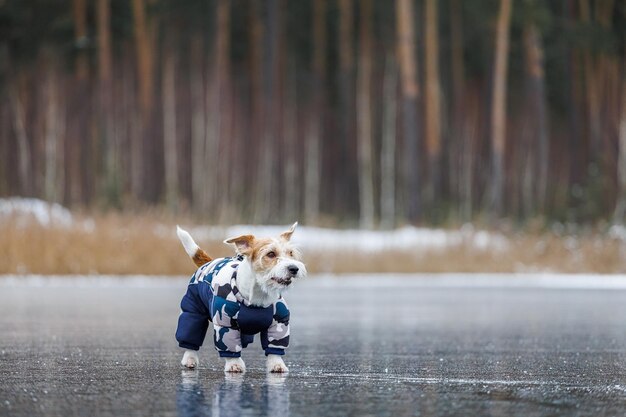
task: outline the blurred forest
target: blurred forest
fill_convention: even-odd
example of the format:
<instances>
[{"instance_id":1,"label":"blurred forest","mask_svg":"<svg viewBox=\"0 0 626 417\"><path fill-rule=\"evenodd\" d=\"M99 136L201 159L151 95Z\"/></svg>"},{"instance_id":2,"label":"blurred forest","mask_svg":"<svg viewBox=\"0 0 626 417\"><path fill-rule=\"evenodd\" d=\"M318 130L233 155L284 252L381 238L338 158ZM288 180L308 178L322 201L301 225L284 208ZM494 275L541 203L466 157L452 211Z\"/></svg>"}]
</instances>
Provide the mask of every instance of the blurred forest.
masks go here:
<instances>
[{"instance_id":1,"label":"blurred forest","mask_svg":"<svg viewBox=\"0 0 626 417\"><path fill-rule=\"evenodd\" d=\"M382 0L0 0L0 196L23 195L87 209L163 207L174 213L188 213L213 222L285 223L298 219L307 223L357 224L365 228L509 218L516 222L538 219L582 223L624 220L626 205L626 3L622 0Z\"/></svg>"}]
</instances>

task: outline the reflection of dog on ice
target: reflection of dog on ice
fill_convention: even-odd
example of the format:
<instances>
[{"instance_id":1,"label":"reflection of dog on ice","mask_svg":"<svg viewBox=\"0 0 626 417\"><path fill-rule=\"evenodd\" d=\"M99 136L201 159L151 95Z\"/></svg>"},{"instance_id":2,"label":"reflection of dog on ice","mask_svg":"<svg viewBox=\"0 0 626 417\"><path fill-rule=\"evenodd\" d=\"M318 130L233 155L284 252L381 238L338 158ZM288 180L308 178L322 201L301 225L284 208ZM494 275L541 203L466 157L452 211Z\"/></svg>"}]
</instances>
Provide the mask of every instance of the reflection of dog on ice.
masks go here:
<instances>
[{"instance_id":1,"label":"reflection of dog on ice","mask_svg":"<svg viewBox=\"0 0 626 417\"><path fill-rule=\"evenodd\" d=\"M289 342L289 310L281 294L289 288L293 281L306 276L306 267L300 260L300 252L289 242L297 224L296 222L289 230L274 238L257 238L250 234L228 239L224 242L236 246L237 257L212 259L198 246L187 232L178 228L177 233L186 251L199 268L194 274L188 286L187 292L181 302L182 313L179 318L176 336L180 346L186 349L181 364L188 368L196 368L199 362L197 353L205 338L209 321L213 322L215 348L226 361L225 372L245 372L245 365L241 357L241 350L252 342L255 334L260 333L261 343L267 357L267 371L281 373L289 371L281 358Z\"/></svg>"},{"instance_id":2,"label":"reflection of dog on ice","mask_svg":"<svg viewBox=\"0 0 626 417\"><path fill-rule=\"evenodd\" d=\"M241 373L226 373L224 380L220 383L212 386L210 391L194 370L184 369L181 376L181 381L177 386L176 401L178 415L182 417L205 415L243 415L252 408L258 415L279 416L286 416L290 414L290 398L289 387L286 383L286 373L267 373L265 384L259 389L258 380L246 381Z\"/></svg>"}]
</instances>

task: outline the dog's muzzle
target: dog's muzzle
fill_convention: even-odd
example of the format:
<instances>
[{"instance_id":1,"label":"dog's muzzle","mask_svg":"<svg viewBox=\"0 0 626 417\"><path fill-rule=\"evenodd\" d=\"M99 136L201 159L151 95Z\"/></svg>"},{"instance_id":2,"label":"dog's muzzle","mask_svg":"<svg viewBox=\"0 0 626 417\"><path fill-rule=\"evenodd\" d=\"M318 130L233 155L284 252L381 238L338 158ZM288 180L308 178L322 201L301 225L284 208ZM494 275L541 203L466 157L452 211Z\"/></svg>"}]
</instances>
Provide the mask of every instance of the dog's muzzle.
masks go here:
<instances>
[{"instance_id":1,"label":"dog's muzzle","mask_svg":"<svg viewBox=\"0 0 626 417\"><path fill-rule=\"evenodd\" d=\"M288 286L292 283L292 279L291 277L281 278L275 277L270 278L277 283L281 285Z\"/></svg>"}]
</instances>

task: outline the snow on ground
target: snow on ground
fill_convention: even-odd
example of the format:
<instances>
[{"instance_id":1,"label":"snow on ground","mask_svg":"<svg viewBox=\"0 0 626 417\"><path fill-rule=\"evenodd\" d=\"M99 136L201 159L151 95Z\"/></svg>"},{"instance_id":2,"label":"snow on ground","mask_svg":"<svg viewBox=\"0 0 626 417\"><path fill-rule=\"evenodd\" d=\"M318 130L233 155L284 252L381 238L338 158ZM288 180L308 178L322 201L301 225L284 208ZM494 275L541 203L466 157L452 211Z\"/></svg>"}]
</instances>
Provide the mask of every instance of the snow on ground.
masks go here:
<instances>
[{"instance_id":1,"label":"snow on ground","mask_svg":"<svg viewBox=\"0 0 626 417\"><path fill-rule=\"evenodd\" d=\"M39 199L31 198L11 197L13 198L0 198L0 222L9 221L15 221L18 227L27 227L33 219L40 225L46 227L54 226L66 228L72 226L73 222L72 216L69 210L56 203L50 203Z\"/></svg>"},{"instance_id":2,"label":"snow on ground","mask_svg":"<svg viewBox=\"0 0 626 417\"><path fill-rule=\"evenodd\" d=\"M350 250L372 252L395 250L420 249L430 249L441 250L452 247L467 245L480 250L506 250L509 245L508 239L501 234L484 231L475 231L471 225L466 225L460 229L454 230L407 227L387 231L347 229L342 230L303 226L299 226L294 234L293 241L306 250ZM195 240L223 240L229 237L247 234L253 234L259 236L276 236L286 230L290 226L264 226L236 225L228 227L207 226L201 227L194 227L189 230Z\"/></svg>"},{"instance_id":3,"label":"snow on ground","mask_svg":"<svg viewBox=\"0 0 626 417\"><path fill-rule=\"evenodd\" d=\"M617 240L622 240L620 241L626 242L626 226L620 225L613 225L609 230L609 236Z\"/></svg>"}]
</instances>

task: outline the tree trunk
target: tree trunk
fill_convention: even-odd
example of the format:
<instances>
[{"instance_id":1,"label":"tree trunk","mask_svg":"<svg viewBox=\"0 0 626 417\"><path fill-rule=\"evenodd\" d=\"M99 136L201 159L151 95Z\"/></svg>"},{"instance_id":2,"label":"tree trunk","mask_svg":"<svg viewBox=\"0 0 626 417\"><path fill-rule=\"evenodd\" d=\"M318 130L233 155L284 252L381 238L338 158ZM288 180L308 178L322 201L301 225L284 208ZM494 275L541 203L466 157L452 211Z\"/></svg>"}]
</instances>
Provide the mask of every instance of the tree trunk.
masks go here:
<instances>
[{"instance_id":1,"label":"tree trunk","mask_svg":"<svg viewBox=\"0 0 626 417\"><path fill-rule=\"evenodd\" d=\"M372 44L371 34L372 30L372 0L361 0L361 7L359 57L359 65L357 73L357 98L358 150L359 182L360 228L371 229L374 225L374 195L373 172L372 130L371 121L372 117L371 108Z\"/></svg>"},{"instance_id":2,"label":"tree trunk","mask_svg":"<svg viewBox=\"0 0 626 417\"><path fill-rule=\"evenodd\" d=\"M435 207L437 201L440 195L441 181L441 161L440 92L439 69L438 62L439 58L438 43L438 27L437 0L426 0L425 9L425 47L426 54L425 58L426 96L425 115L426 113L426 138L429 160L429 170L430 176L429 191L430 205L433 215L438 211Z\"/></svg>"},{"instance_id":3,"label":"tree trunk","mask_svg":"<svg viewBox=\"0 0 626 417\"><path fill-rule=\"evenodd\" d=\"M47 67L45 95L46 110L45 131L45 164L44 187L44 197L47 201L56 202L62 202L59 175L62 162L61 142L63 137L63 118L60 109L60 104L58 86L59 80L58 69L52 52L47 59Z\"/></svg>"},{"instance_id":4,"label":"tree trunk","mask_svg":"<svg viewBox=\"0 0 626 417\"><path fill-rule=\"evenodd\" d=\"M97 0L97 9L98 55L99 85L99 133L101 145L104 150L104 173L100 187L103 191L108 204L119 205L121 197L120 180L117 145L115 135L113 108L112 57L110 11L110 0Z\"/></svg>"},{"instance_id":5,"label":"tree trunk","mask_svg":"<svg viewBox=\"0 0 626 417\"><path fill-rule=\"evenodd\" d=\"M87 34L87 7L86 0L73 0L74 37L75 47L79 48L75 64L75 74L79 80L86 80L88 76L88 66L87 55L84 53L88 43Z\"/></svg>"},{"instance_id":6,"label":"tree trunk","mask_svg":"<svg viewBox=\"0 0 626 417\"><path fill-rule=\"evenodd\" d=\"M450 0L450 31L452 84L452 126L449 143L450 188L459 200L458 212L463 219L468 202L463 200L464 193L462 189L467 179L464 175L470 175L469 180L471 184L471 172L466 172L462 169L466 156L461 150L469 138L465 128L465 76L462 8L460 0Z\"/></svg>"},{"instance_id":7,"label":"tree trunk","mask_svg":"<svg viewBox=\"0 0 626 417\"><path fill-rule=\"evenodd\" d=\"M583 53L584 77L585 83L589 141L590 145L591 163L597 162L597 157L600 147L601 137L600 114L600 110L598 92L597 69L593 59L591 48L587 46ZM587 25L591 25L591 13L589 0L579 0L579 9L582 22Z\"/></svg>"},{"instance_id":8,"label":"tree trunk","mask_svg":"<svg viewBox=\"0 0 626 417\"><path fill-rule=\"evenodd\" d=\"M134 24L135 45L137 72L137 82L139 89L139 97L140 117L138 121L140 134L133 138L131 149L132 170L131 183L134 197L149 197L153 184L147 184L152 181L144 171L150 168L151 156L153 152L149 145L153 138L148 137L149 125L151 120L153 96L153 63L151 39L147 20L144 0L132 0L132 5Z\"/></svg>"},{"instance_id":9,"label":"tree trunk","mask_svg":"<svg viewBox=\"0 0 626 417\"><path fill-rule=\"evenodd\" d=\"M622 70L622 82L621 113L621 119L619 125L619 134L618 145L619 149L618 154L618 189L617 202L614 214L614 223L620 224L624 224L626 220L626 59L624 59Z\"/></svg>"},{"instance_id":10,"label":"tree trunk","mask_svg":"<svg viewBox=\"0 0 626 417\"><path fill-rule=\"evenodd\" d=\"M165 170L165 196L166 206L171 210L177 212L179 198L178 177L178 165L176 117L176 60L174 42L172 38L173 34L166 34L165 45L162 52L162 111L164 146Z\"/></svg>"},{"instance_id":11,"label":"tree trunk","mask_svg":"<svg viewBox=\"0 0 626 417\"><path fill-rule=\"evenodd\" d=\"M216 161L215 170L216 170L214 188L213 192L220 196L215 199L215 210L222 223L229 214L229 209L232 203L231 199L230 180L229 176L230 170L228 165L232 162L233 141L231 129L231 115L230 62L231 0L218 0L217 9L216 63L215 92L215 109L216 121L214 125L216 145L215 149L220 156Z\"/></svg>"},{"instance_id":12,"label":"tree trunk","mask_svg":"<svg viewBox=\"0 0 626 417\"><path fill-rule=\"evenodd\" d=\"M284 213L286 218L290 221L294 221L298 218L302 187L298 179L302 177L298 171L299 162L298 141L298 114L297 110L298 100L298 90L295 71L291 70L287 80L286 96L283 103L284 125L283 124L286 156L284 174L285 187L284 206Z\"/></svg>"},{"instance_id":13,"label":"tree trunk","mask_svg":"<svg viewBox=\"0 0 626 417\"><path fill-rule=\"evenodd\" d=\"M132 0L133 15L134 21L135 47L136 46L138 76L140 105L144 115L149 114L152 104L153 89L152 48L150 42L150 37L145 7L144 0Z\"/></svg>"},{"instance_id":14,"label":"tree trunk","mask_svg":"<svg viewBox=\"0 0 626 417\"><path fill-rule=\"evenodd\" d=\"M341 213L351 212L352 207L349 203L356 198L354 190L358 189L356 177L357 167L356 169L355 108L354 45L354 0L339 0L339 66L339 94L341 117L341 133L343 140L339 141L340 149L340 157L343 162L342 170L345 174L344 180L337 184L337 191L338 195L336 198L337 210Z\"/></svg>"},{"instance_id":15,"label":"tree trunk","mask_svg":"<svg viewBox=\"0 0 626 417\"><path fill-rule=\"evenodd\" d=\"M386 61L383 92L383 130L381 156L381 227L387 229L392 229L395 225L395 187L396 133L397 113L396 109L397 97L397 70L395 62L391 56L388 56Z\"/></svg>"},{"instance_id":16,"label":"tree trunk","mask_svg":"<svg viewBox=\"0 0 626 417\"><path fill-rule=\"evenodd\" d=\"M535 124L535 128L531 130L534 141L529 144L529 149L535 149L532 165L528 168L536 174L535 199L537 203L537 209L544 214L547 194L549 138L548 125L548 119L545 92L545 83L543 49L539 32L534 22L530 21L525 22L524 33L524 44L526 67L526 74L528 82L529 108L532 118L537 123L529 123L529 127ZM533 0L527 0L531 7L535 6Z\"/></svg>"},{"instance_id":17,"label":"tree trunk","mask_svg":"<svg viewBox=\"0 0 626 417\"><path fill-rule=\"evenodd\" d=\"M262 139L260 151L261 160L257 176L255 214L255 222L268 222L272 213L271 209L276 203L276 187L274 179L276 160L276 152L274 147L278 142L275 136L279 132L276 128L276 104L277 100L275 75L278 70L277 54L279 37L278 38L279 13L277 0L268 0L267 5L267 11L263 37L266 48L262 68L262 74L263 106L262 110L263 120L263 130L261 134ZM312 158L313 154L307 156Z\"/></svg>"},{"instance_id":18,"label":"tree trunk","mask_svg":"<svg viewBox=\"0 0 626 417\"><path fill-rule=\"evenodd\" d=\"M21 96L21 84L19 74L9 90L9 96L13 110L13 124L17 145L19 174L20 192L27 196L32 196L33 183L32 174L31 149L26 127L26 114L24 101Z\"/></svg>"},{"instance_id":19,"label":"tree trunk","mask_svg":"<svg viewBox=\"0 0 626 417\"><path fill-rule=\"evenodd\" d=\"M206 88L203 76L204 72L204 52L202 36L197 34L192 38L190 47L191 51L190 56L190 75L191 119L191 171L192 205L193 211L197 213L206 213L208 208L208 202L207 171L212 168L205 166L205 152L207 133L205 114L205 92Z\"/></svg>"},{"instance_id":20,"label":"tree trunk","mask_svg":"<svg viewBox=\"0 0 626 417\"><path fill-rule=\"evenodd\" d=\"M420 220L422 211L421 202L419 155L420 144L419 115L417 108L419 97L419 87L417 81L416 41L414 32L413 0L398 0L396 8L397 34L397 45L400 68L402 91L402 110L403 132L405 147L403 162L406 214L409 221L415 223Z\"/></svg>"},{"instance_id":21,"label":"tree trunk","mask_svg":"<svg viewBox=\"0 0 626 417\"><path fill-rule=\"evenodd\" d=\"M309 135L307 137L305 165L307 165L306 171L305 216L307 223L314 224L318 221L321 187L321 143L324 130L324 111L325 107L324 102L326 59L326 0L314 0L313 5L313 39L314 43L313 50L313 116L311 120Z\"/></svg>"},{"instance_id":22,"label":"tree trunk","mask_svg":"<svg viewBox=\"0 0 626 417\"><path fill-rule=\"evenodd\" d=\"M506 99L509 41L510 20L511 16L512 0L501 0L496 32L496 40L494 66L493 95L492 102L491 131L492 153L492 163L493 173L491 186L490 207L491 215L497 217L502 215L504 196L504 156L506 141Z\"/></svg>"},{"instance_id":23,"label":"tree trunk","mask_svg":"<svg viewBox=\"0 0 626 417\"><path fill-rule=\"evenodd\" d=\"M87 83L89 74L88 58L86 53L88 45L87 30L87 4L85 0L73 0L74 36L74 42L77 49L72 98L71 102L73 127L71 137L67 144L70 155L68 163L68 173L67 178L70 186L69 199L71 203L81 203L86 206L90 199L91 173L92 166L90 162L90 145L87 121L89 116Z\"/></svg>"},{"instance_id":24,"label":"tree trunk","mask_svg":"<svg viewBox=\"0 0 626 417\"><path fill-rule=\"evenodd\" d=\"M262 134L264 130L263 103L263 87L262 77L263 59L265 46L264 41L264 30L262 18L263 4L262 0L252 0L249 11L250 27L249 37L250 49L249 59L250 85L250 132L255 132L250 141L251 153L248 157L246 166L249 170L246 177L250 179L247 186L252 195L251 201L252 205L251 214L255 221L260 217L261 201L261 193L258 189L258 177L262 172L264 146Z\"/></svg>"}]
</instances>

